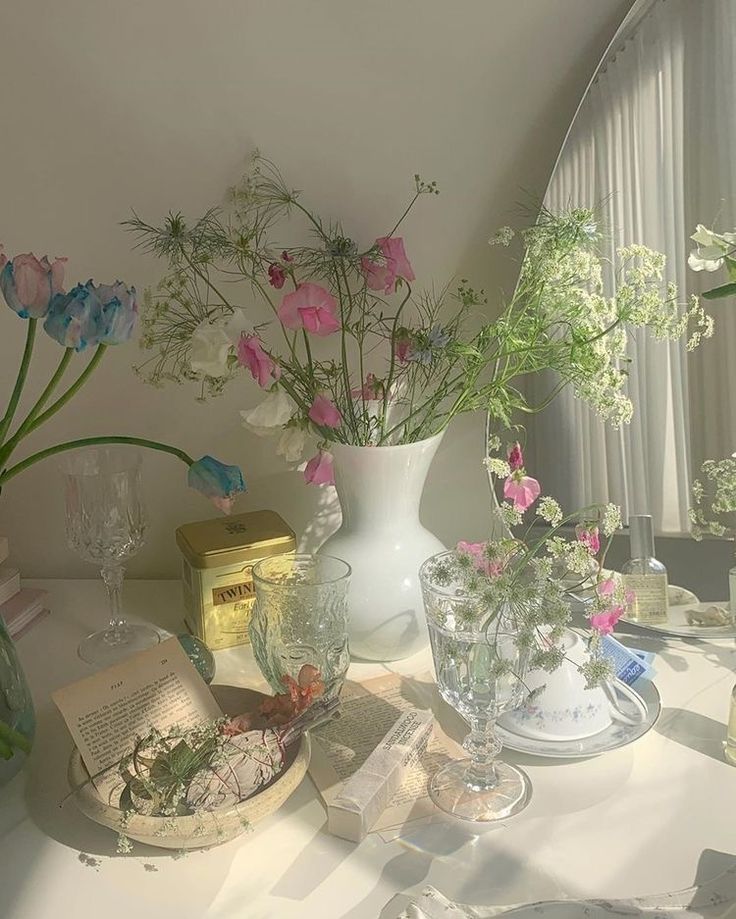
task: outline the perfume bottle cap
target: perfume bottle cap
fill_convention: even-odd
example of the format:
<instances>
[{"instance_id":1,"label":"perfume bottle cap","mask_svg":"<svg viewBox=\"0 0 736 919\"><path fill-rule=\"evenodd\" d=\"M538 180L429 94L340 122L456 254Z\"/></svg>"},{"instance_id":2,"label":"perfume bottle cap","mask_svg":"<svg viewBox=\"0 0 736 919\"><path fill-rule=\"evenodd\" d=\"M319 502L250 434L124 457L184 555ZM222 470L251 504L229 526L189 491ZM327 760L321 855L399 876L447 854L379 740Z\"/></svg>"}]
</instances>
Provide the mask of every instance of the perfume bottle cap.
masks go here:
<instances>
[{"instance_id":1,"label":"perfume bottle cap","mask_svg":"<svg viewBox=\"0 0 736 919\"><path fill-rule=\"evenodd\" d=\"M631 559L650 558L654 558L654 543L653 520L651 515L629 515L630 542Z\"/></svg>"}]
</instances>

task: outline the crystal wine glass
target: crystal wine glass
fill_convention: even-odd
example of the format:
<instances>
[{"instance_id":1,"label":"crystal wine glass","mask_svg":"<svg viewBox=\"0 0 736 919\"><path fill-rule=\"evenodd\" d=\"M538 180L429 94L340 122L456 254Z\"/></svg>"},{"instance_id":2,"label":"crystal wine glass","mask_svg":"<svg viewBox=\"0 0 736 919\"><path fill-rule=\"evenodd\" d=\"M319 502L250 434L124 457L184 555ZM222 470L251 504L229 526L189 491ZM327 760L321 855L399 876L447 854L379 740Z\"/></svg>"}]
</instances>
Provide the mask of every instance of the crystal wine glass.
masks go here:
<instances>
[{"instance_id":1,"label":"crystal wine glass","mask_svg":"<svg viewBox=\"0 0 736 919\"><path fill-rule=\"evenodd\" d=\"M451 567L444 563L455 553L446 552L428 559L419 571L438 686L441 695L471 726L463 745L469 757L449 763L432 777L429 787L430 797L439 808L465 820L483 822L504 819L522 810L531 799L531 781L522 770L497 759L503 746L494 731L496 719L506 711L516 709L522 703L528 654L517 647L515 619L512 608L491 609L470 595L446 573Z\"/></svg>"},{"instance_id":2,"label":"crystal wine glass","mask_svg":"<svg viewBox=\"0 0 736 919\"><path fill-rule=\"evenodd\" d=\"M107 590L110 610L110 621L107 628L93 633L83 640L78 649L79 656L88 663L105 666L133 653L155 645L161 640L157 629L144 624L129 624L124 617L122 607L123 563L136 554L144 543L146 524L141 489L141 455L127 448L101 447L76 452L64 461L67 539L69 547L85 560L98 565Z\"/></svg>"}]
</instances>

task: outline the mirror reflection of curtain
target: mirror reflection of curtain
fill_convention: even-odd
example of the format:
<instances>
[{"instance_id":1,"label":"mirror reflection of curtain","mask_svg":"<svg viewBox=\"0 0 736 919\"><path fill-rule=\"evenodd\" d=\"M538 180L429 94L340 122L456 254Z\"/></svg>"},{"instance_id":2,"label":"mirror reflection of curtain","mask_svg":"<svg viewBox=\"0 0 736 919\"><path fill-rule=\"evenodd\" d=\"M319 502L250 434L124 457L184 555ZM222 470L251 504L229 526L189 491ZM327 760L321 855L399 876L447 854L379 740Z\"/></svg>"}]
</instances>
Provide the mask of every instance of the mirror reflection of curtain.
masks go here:
<instances>
[{"instance_id":1,"label":"mirror reflection of curtain","mask_svg":"<svg viewBox=\"0 0 736 919\"><path fill-rule=\"evenodd\" d=\"M605 234L604 253L614 264L616 247L640 241L667 254L667 278L676 282L683 296L713 284L713 275L704 279L687 268L689 237L698 221L728 229L736 225L736 89L734 57L736 50L736 0L653 0L630 33L615 43L586 96L566 141L544 202L554 212L573 206L599 205ZM736 447L736 366L728 367L728 344L736 342L736 305L728 303L710 308L717 318L717 336L689 356L683 344L657 342L645 334L634 332L630 350L634 357L628 388L636 410L632 423L617 432L602 423L568 391L528 424L528 467L568 509L607 499L621 504L626 513L652 513L659 532L686 532L692 467L704 458L730 454ZM529 380L528 395L540 402L553 380ZM615 269L610 267L606 281L608 293L615 290Z\"/></svg>"}]
</instances>

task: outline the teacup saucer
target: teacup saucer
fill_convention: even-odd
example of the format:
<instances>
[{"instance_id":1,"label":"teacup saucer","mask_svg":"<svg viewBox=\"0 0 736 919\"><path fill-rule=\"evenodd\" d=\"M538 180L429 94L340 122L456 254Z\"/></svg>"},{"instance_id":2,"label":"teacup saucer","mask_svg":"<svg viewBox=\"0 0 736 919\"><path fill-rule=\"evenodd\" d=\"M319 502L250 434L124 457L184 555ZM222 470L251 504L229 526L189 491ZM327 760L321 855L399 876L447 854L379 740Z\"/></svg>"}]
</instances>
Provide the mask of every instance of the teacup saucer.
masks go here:
<instances>
[{"instance_id":1,"label":"teacup saucer","mask_svg":"<svg viewBox=\"0 0 736 919\"><path fill-rule=\"evenodd\" d=\"M563 739L557 740L544 740L534 739L516 733L507 728L497 725L496 732L504 747L514 751L542 757L568 759L591 757L615 750L627 745L643 736L654 726L661 712L661 699L656 686L650 681L642 681L635 687L646 707L647 713L642 723L631 725L621 722L614 722L606 729L587 738L576 740ZM635 713L633 704L621 697L621 710L625 713Z\"/></svg>"}]
</instances>

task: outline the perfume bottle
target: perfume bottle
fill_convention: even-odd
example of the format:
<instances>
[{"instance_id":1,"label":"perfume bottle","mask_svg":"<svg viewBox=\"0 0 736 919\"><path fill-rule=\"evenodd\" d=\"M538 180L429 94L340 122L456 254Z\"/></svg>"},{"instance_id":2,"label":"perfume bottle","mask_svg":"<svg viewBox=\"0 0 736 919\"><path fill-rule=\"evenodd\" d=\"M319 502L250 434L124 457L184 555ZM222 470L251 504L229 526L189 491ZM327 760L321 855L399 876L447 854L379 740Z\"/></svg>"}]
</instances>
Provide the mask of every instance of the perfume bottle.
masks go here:
<instances>
[{"instance_id":1,"label":"perfume bottle","mask_svg":"<svg viewBox=\"0 0 736 919\"><path fill-rule=\"evenodd\" d=\"M668 617L667 580L667 572L665 567L654 555L653 521L651 515L633 515L629 518L631 557L622 567L623 582L625 587L633 591L635 598L630 616L632 620L644 624L649 623L653 624L666 622Z\"/></svg>"}]
</instances>

